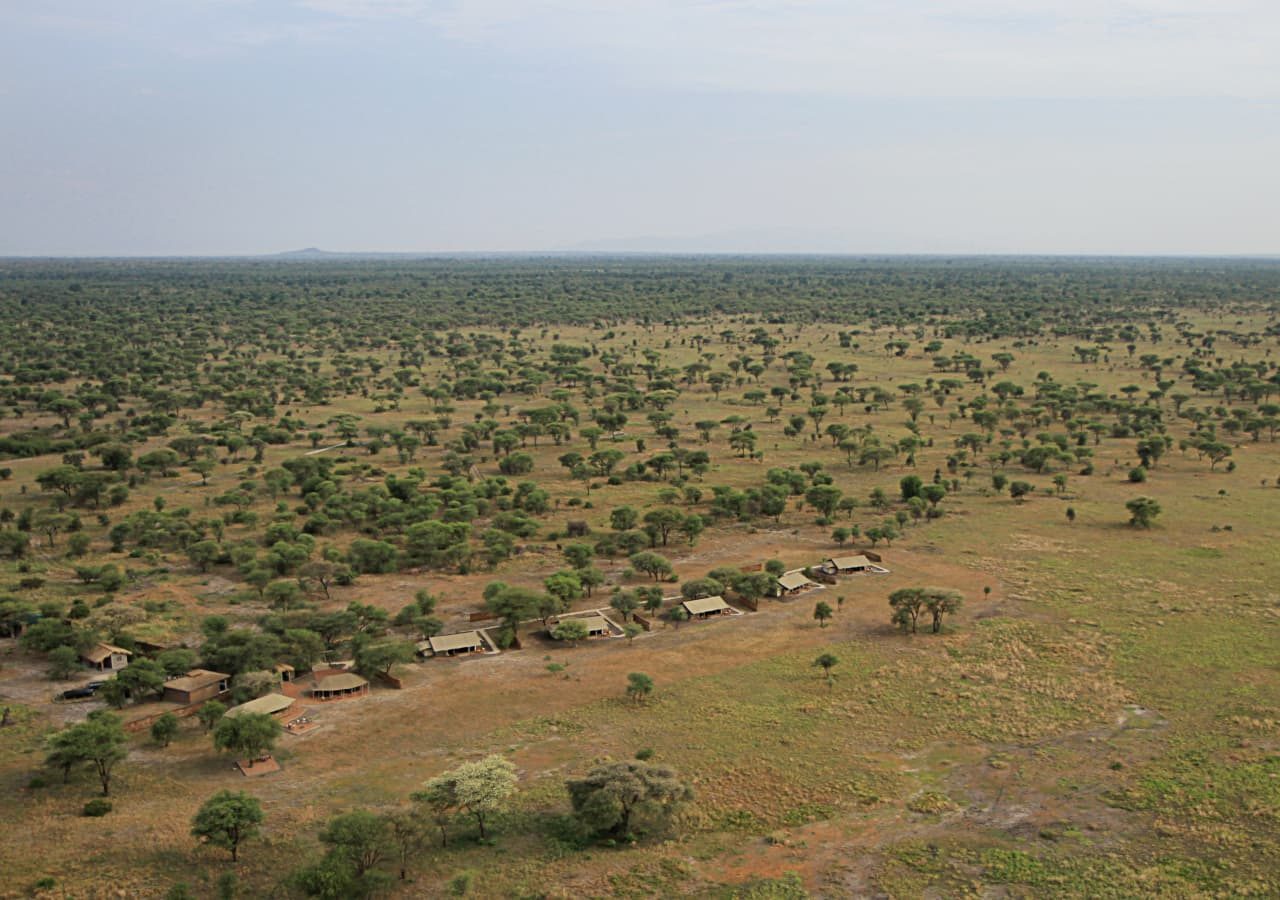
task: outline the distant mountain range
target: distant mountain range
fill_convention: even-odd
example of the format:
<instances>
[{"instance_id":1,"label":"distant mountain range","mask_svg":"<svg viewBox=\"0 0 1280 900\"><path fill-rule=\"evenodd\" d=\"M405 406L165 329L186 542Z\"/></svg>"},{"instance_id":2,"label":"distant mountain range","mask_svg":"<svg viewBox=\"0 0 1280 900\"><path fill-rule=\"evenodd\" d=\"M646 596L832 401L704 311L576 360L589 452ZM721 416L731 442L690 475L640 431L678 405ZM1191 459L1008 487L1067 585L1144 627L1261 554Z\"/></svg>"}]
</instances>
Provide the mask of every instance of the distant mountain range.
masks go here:
<instances>
[{"instance_id":1,"label":"distant mountain range","mask_svg":"<svg viewBox=\"0 0 1280 900\"><path fill-rule=\"evenodd\" d=\"M306 248L281 252L271 255L278 258L301 259L313 259L349 255L349 254L336 253L313 247Z\"/></svg>"}]
</instances>

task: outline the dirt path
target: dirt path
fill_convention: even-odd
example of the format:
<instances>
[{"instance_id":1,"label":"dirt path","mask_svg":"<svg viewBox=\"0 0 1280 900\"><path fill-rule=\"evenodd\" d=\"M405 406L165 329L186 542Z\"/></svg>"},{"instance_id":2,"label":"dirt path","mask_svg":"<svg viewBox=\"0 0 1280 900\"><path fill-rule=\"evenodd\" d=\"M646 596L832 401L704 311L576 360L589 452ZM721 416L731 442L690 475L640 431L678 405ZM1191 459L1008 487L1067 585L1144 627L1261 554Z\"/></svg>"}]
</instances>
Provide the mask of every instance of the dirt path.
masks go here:
<instances>
[{"instance_id":1,"label":"dirt path","mask_svg":"<svg viewBox=\"0 0 1280 900\"><path fill-rule=\"evenodd\" d=\"M312 456L327 452L331 450L347 447L347 442L337 444L321 448L312 449L303 454L306 456Z\"/></svg>"}]
</instances>

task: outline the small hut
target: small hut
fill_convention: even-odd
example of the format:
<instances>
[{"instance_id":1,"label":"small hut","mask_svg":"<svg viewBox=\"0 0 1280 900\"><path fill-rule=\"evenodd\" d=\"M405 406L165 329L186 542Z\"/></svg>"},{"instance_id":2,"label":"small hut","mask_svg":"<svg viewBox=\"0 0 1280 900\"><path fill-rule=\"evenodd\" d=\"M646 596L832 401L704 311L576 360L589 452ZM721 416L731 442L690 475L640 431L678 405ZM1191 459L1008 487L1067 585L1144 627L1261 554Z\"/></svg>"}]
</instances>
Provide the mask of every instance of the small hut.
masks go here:
<instances>
[{"instance_id":1,"label":"small hut","mask_svg":"<svg viewBox=\"0 0 1280 900\"><path fill-rule=\"evenodd\" d=\"M230 674L200 669L189 670L185 675L166 682L164 686L163 699L168 702L178 703L185 706L203 702L228 692L231 678Z\"/></svg>"},{"instance_id":2,"label":"small hut","mask_svg":"<svg viewBox=\"0 0 1280 900\"><path fill-rule=\"evenodd\" d=\"M129 650L103 642L99 642L81 654L82 661L87 665L100 671L116 671L126 668L129 664L129 657L133 654Z\"/></svg>"}]
</instances>

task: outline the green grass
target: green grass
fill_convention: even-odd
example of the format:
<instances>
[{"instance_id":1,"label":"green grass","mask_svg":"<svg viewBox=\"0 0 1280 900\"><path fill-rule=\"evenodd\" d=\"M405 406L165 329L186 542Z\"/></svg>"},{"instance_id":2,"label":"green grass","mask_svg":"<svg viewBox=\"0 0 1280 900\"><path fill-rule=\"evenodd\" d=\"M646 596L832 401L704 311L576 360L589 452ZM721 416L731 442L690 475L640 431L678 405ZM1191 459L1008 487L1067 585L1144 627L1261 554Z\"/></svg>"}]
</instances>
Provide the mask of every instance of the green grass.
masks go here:
<instances>
[{"instance_id":1,"label":"green grass","mask_svg":"<svg viewBox=\"0 0 1280 900\"><path fill-rule=\"evenodd\" d=\"M1094 477L1071 474L1066 497L1051 496L1051 476L1008 471L1038 486L1025 504L989 492L985 463L935 521L912 528L884 556L945 563L950 574L993 587L994 610L976 619L980 586L943 635L908 638L882 631L819 635L841 660L830 690L811 665L815 650L763 650L719 671L679 678L638 662L659 684L647 704L593 698L553 712L521 707L520 720L462 738L448 737L387 762L367 760L358 733L348 737L335 766L299 742L284 786L271 787L273 833L246 853L246 889L270 894L279 875L270 860L306 858L318 822L337 808L390 804L439 769L484 749L529 762L514 810L497 821L498 850L465 838L424 858L411 891L439 896L459 873L472 873L468 897L534 896L550 887L584 896L794 898L851 857L865 862L868 885L892 896L1276 896L1280 891L1280 680L1277 676L1280 492L1258 484L1280 470L1277 444L1243 442L1232 475L1172 452L1140 487L1125 482L1133 440L1105 440ZM69 890L108 877L155 895L193 865L212 880L220 868L185 839L185 821L214 779L189 763L194 788L159 763L126 767L110 835L92 834L73 815L86 798L86 782L20 795L40 757L43 714L15 705L15 726L0 732L5 783L3 844L34 828L58 854L75 847L57 878ZM567 805L563 779L601 757L628 758L644 746L694 779L698 800L676 839L623 848L579 848L556 832ZM733 459L720 428L709 446L715 464L702 485L758 486L768 468L821 459L839 486L863 501L874 486L894 495L906 468L898 460L880 472L848 467L828 443L788 439L757 410L697 387L676 403L678 425L739 412L754 417L764 465ZM248 621L261 610L208 592L210 577L187 570L180 553L131 563L141 580L121 593L147 620L139 637L188 635L200 615L227 610ZM1143 377L1118 353L1113 367L1072 363L1069 340L1022 348L1009 377L1028 385L1040 369L1114 388ZM562 505L544 522L544 535L579 517L604 530L613 505L653 506L660 483L630 482L591 491L589 509ZM858 360L860 384L922 381L934 373L926 357L890 358L867 335L862 352L839 353L828 343L816 356ZM139 486L125 511L145 507L157 493L204 516L204 502L248 469L244 462L220 467L209 489L156 482ZM810 511L789 510L777 527L797 557L833 550ZM567 449L543 440L535 450L535 479L561 501L587 496L554 459ZM354 396L305 414L314 419L350 409L381 425L427 414L428 402L413 394L400 411L374 412L374 401ZM966 425L946 426L955 398L921 429L935 444L921 451L916 474L928 479ZM421 583L450 592L452 576L361 578L360 594L392 605ZM28 595L36 600L97 595L69 579L69 562L38 547L48 582ZM1150 532L1125 526L1124 501L1139 493L1157 497L1166 510ZM885 437L904 435L904 414L898 405L873 417L854 409L828 421L869 422ZM785 846L795 878L735 870L775 846ZM720 538L727 556L752 528L727 524L710 530L695 554ZM468 701L433 683L430 713L456 716ZM536 581L543 573L525 558L501 565L492 577ZM9 852L0 857L27 884L50 866ZM849 587L850 599L888 612L879 581ZM627 430L649 440L645 455L624 442L630 463L661 447L637 412ZM787 347L820 347L821 329L786 326ZM48 498L9 486L4 501L17 511ZM618 340L660 347L667 335L622 328ZM678 367L697 357L677 336L665 359ZM368 458L381 474L405 469L386 451ZM15 486L51 461L15 461ZM268 447L266 468L301 451L295 447ZM852 521L865 527L883 519L864 503ZM463 400L452 419L469 422L481 404ZM415 463L432 469L440 451L423 449ZM565 328L564 341L589 341L592 331ZM766 603L761 614L803 628ZM257 529L228 528L228 539L252 537ZM614 651L646 658L641 642ZM100 539L87 563L108 560ZM950 349L997 350L949 340ZM168 603L168 590L199 600ZM171 814L159 835L152 819ZM272 503L255 505L265 522ZM699 575L716 562L688 566ZM518 397L516 408L544 401ZM11 562L0 573L16 582Z\"/></svg>"}]
</instances>

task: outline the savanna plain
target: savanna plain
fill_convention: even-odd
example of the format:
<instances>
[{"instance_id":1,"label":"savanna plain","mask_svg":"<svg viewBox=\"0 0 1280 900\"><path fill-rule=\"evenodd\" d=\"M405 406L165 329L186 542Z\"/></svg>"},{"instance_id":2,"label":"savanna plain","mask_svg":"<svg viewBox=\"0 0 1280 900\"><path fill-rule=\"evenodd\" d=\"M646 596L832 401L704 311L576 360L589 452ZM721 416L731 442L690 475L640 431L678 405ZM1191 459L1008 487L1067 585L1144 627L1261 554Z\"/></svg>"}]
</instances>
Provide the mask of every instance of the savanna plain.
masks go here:
<instances>
[{"instance_id":1,"label":"savanna plain","mask_svg":"<svg viewBox=\"0 0 1280 900\"><path fill-rule=\"evenodd\" d=\"M1233 260L685 258L0 262L0 895L50 897L1211 897L1280 897L1280 262ZM448 655L440 638L475 631L477 651ZM209 697L181 694L203 671L217 673ZM322 683L358 686L327 700Z\"/></svg>"}]
</instances>

